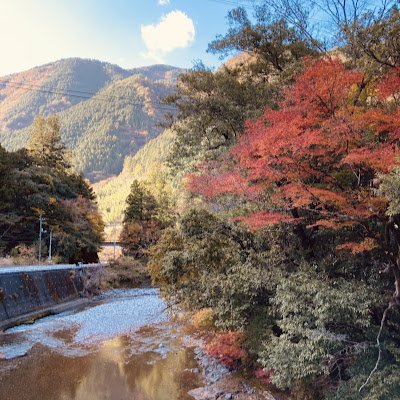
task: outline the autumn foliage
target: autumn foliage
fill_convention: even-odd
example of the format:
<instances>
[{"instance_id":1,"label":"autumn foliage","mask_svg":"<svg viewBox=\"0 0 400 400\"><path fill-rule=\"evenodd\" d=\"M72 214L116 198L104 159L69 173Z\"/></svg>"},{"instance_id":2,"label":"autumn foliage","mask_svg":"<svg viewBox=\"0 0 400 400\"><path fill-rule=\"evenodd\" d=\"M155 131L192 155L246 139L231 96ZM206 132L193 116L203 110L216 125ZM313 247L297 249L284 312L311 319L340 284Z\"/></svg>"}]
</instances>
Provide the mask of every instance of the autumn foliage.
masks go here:
<instances>
[{"instance_id":1,"label":"autumn foliage","mask_svg":"<svg viewBox=\"0 0 400 400\"><path fill-rule=\"evenodd\" d=\"M343 63L336 59L321 59L317 61L305 61L305 70L286 91L278 110L267 108L261 118L247 124L246 131L226 159L233 160L228 171L225 163L206 165L204 174L190 176L189 185L192 191L211 197L226 194L246 195L253 199L256 193L270 193L271 206L266 210L241 218L253 229L284 221L301 223L305 215L312 216L313 223L307 227L336 229L361 223L370 217L383 217L385 210L385 199L378 197L374 191L377 174L386 173L399 163L397 159L400 134L400 111L396 100L399 92L399 70L392 71L377 83L367 82L363 73L347 69ZM373 236L362 244L347 244L346 248L354 251L372 249L375 244Z\"/></svg>"},{"instance_id":2,"label":"autumn foliage","mask_svg":"<svg viewBox=\"0 0 400 400\"><path fill-rule=\"evenodd\" d=\"M271 376L273 373L273 371L271 370L267 370L260 368L255 370L255 377L265 384L270 384L271 382Z\"/></svg>"},{"instance_id":3,"label":"autumn foliage","mask_svg":"<svg viewBox=\"0 0 400 400\"><path fill-rule=\"evenodd\" d=\"M212 308L216 327L230 332L215 336L208 351L229 366L240 365L245 357L246 366L255 368L256 378L285 392L292 399L356 399L400 398L399 350L400 326L400 178L399 154L400 116L400 79L398 41L399 13L397 8L373 10L349 20L349 9L359 3L332 1L328 8L343 29L338 35L346 43L328 54L317 49L305 58L295 57L278 72L265 67L265 60L269 60L275 43L283 37L279 23L264 27L275 4L285 10L284 22L289 14L298 22L304 2L262 2L254 18L262 17L253 28L244 8L231 11L229 33L215 41L211 49L229 51L240 49L260 56L256 64L235 66L245 75L260 84L248 98L247 92L235 85L224 86L233 96L220 96L215 88L198 80L179 99L182 113L178 116L175 166L182 166L192 195L188 196L190 212L178 221L175 228L163 236L155 254L158 275L167 292L179 296L193 309ZM255 109L253 99L265 99L261 108ZM240 85L248 87L246 81L240 77ZM295 54L283 50L284 57ZM234 76L227 65L226 72ZM237 332L243 332L244 341Z\"/></svg>"},{"instance_id":4,"label":"autumn foliage","mask_svg":"<svg viewBox=\"0 0 400 400\"><path fill-rule=\"evenodd\" d=\"M219 359L221 363L230 368L236 367L246 358L246 353L242 346L243 336L242 332L231 332L221 333L217 334L209 344L207 347L208 354Z\"/></svg>"},{"instance_id":5,"label":"autumn foliage","mask_svg":"<svg viewBox=\"0 0 400 400\"><path fill-rule=\"evenodd\" d=\"M213 310L210 308L203 308L198 311L192 316L191 320L191 324L194 330L199 331L206 331L210 332L214 330L215 329L214 324L214 319Z\"/></svg>"}]
</instances>

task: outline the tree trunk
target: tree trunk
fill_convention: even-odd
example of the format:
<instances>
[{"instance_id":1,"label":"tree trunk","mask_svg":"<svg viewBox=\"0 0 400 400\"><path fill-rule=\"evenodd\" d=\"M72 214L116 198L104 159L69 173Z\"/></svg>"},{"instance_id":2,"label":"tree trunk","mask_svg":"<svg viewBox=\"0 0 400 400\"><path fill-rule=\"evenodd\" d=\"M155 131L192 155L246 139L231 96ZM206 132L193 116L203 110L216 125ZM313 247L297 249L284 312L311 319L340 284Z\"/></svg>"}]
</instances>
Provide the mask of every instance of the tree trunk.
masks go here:
<instances>
[{"instance_id":1,"label":"tree trunk","mask_svg":"<svg viewBox=\"0 0 400 400\"><path fill-rule=\"evenodd\" d=\"M301 242L302 246L306 253L307 254L311 257L313 256L312 244L313 244L311 239L307 233L304 224L300 223L295 225L294 229L294 233L298 236ZM297 208L292 208L291 211L292 217L297 219L301 217L300 216Z\"/></svg>"},{"instance_id":2,"label":"tree trunk","mask_svg":"<svg viewBox=\"0 0 400 400\"><path fill-rule=\"evenodd\" d=\"M387 248L392 260L391 271L392 269L395 280L395 290L393 295L393 299L396 305L400 305L400 216L395 216L390 218L386 226L385 232Z\"/></svg>"}]
</instances>

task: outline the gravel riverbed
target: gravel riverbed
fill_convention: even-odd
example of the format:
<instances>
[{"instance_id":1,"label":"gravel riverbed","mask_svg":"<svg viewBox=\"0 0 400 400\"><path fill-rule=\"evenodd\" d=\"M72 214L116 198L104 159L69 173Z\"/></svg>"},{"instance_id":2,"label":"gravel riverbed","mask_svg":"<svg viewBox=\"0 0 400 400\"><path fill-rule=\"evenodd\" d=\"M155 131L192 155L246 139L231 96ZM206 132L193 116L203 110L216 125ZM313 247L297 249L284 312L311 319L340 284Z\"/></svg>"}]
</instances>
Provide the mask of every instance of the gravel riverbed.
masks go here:
<instances>
[{"instance_id":1,"label":"gravel riverbed","mask_svg":"<svg viewBox=\"0 0 400 400\"><path fill-rule=\"evenodd\" d=\"M59 400L86 400L90 398L124 400L217 400L277 400L267 392L254 388L239 375L230 371L215 359L208 356L204 350L205 345L201 338L185 335L182 331L183 323L174 321L169 308L160 296L156 288L111 290L96 298L91 304L80 309L40 319L34 323L15 327L0 334L0 398L10 400Z\"/></svg>"}]
</instances>

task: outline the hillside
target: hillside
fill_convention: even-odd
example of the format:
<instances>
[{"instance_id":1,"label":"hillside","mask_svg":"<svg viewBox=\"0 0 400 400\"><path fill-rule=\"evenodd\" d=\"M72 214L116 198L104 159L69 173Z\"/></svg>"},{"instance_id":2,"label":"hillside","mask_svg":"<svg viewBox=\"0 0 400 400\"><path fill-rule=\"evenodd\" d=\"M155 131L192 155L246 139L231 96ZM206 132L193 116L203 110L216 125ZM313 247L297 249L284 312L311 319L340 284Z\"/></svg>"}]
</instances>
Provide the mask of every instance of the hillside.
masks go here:
<instances>
[{"instance_id":1,"label":"hillside","mask_svg":"<svg viewBox=\"0 0 400 400\"><path fill-rule=\"evenodd\" d=\"M162 130L156 125L167 108L159 105L159 98L173 92L177 75L182 71L177 68L161 65L125 70L115 65L93 60L85 60L73 58L55 62L20 73L0 78L0 143L8 149L12 150L25 146L29 139L29 128L37 114L58 114L61 120L63 139L69 148L73 150L74 163L90 180L96 180L119 173L122 169L125 157L134 154L149 140L157 136Z\"/></svg>"},{"instance_id":2,"label":"hillside","mask_svg":"<svg viewBox=\"0 0 400 400\"><path fill-rule=\"evenodd\" d=\"M165 190L165 184L164 180L167 169L165 162L173 142L174 132L170 130L166 130L156 138L150 141L137 152L134 156L130 156L125 159L123 170L119 175L94 184L94 189L96 193L100 211L103 215L106 222L121 221L126 206L125 201L129 193L132 181L136 179L140 181L150 183L152 192L157 190L157 186Z\"/></svg>"}]
</instances>

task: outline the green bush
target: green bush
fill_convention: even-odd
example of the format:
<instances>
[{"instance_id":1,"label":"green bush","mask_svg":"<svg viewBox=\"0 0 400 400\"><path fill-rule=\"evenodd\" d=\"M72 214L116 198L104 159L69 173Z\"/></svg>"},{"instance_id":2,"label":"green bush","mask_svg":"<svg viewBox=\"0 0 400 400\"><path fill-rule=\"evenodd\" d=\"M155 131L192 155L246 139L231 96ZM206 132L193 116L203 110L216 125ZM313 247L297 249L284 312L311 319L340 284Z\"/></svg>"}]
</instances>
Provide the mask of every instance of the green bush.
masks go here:
<instances>
[{"instance_id":1,"label":"green bush","mask_svg":"<svg viewBox=\"0 0 400 400\"><path fill-rule=\"evenodd\" d=\"M165 230L158 243L151 249L149 266L153 282L161 286L165 293L176 298L191 309L198 309L206 307L212 307L214 313L216 326L226 330L230 329L234 330L243 328L247 323L248 317L259 303L265 303L266 299L267 274L265 266L254 250L254 236L234 225L225 223L212 214L204 210L192 210L183 216L177 223L176 227Z\"/></svg>"}]
</instances>

